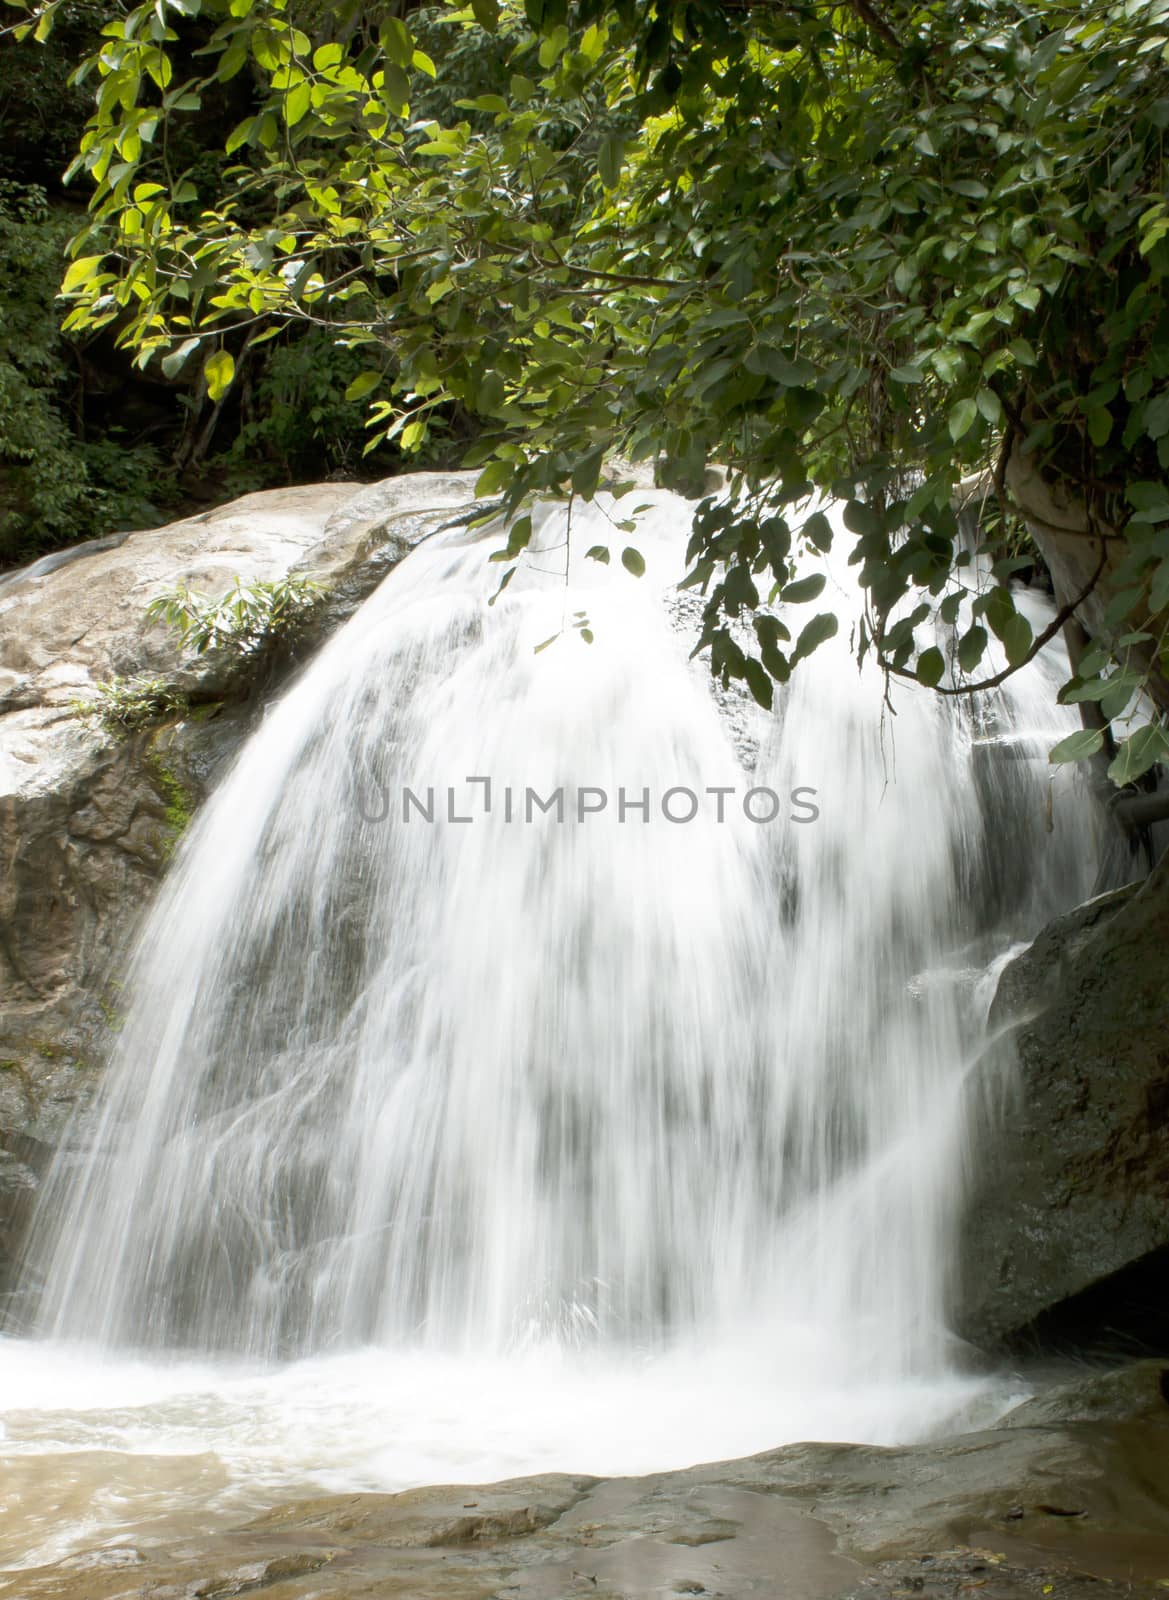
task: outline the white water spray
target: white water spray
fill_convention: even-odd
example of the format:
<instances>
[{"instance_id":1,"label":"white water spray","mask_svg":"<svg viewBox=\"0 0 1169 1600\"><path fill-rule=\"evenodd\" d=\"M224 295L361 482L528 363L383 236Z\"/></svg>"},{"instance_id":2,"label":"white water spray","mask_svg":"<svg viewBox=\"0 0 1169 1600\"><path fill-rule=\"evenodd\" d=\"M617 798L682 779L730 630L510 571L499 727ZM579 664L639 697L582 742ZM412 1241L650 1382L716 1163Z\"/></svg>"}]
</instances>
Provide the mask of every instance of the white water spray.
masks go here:
<instances>
[{"instance_id":1,"label":"white water spray","mask_svg":"<svg viewBox=\"0 0 1169 1600\"><path fill-rule=\"evenodd\" d=\"M736 695L719 708L703 667L687 661L694 612L666 595L681 573L691 508L656 493L635 539L648 564L643 579L577 555L613 535L602 507L565 515L548 513L527 560L495 605L485 537L454 530L431 539L401 564L270 712L189 834L148 921L133 967L129 1016L108 1075L93 1154L80 1177L61 1171L46 1190L34 1259L46 1277L45 1323L57 1337L199 1360L299 1361L263 1381L269 1401L350 1358L394 1390L382 1425L402 1431L402 1383L428 1359L453 1372L551 1371L539 1394L625 1394L603 1446L577 1415L549 1435L548 1405L514 1453L482 1451L497 1469L641 1470L809 1437L911 1437L970 1392L951 1383L944 1303L963 1149L963 1075L978 1044L977 978L996 949L1093 888L1090 802L1066 772L1053 789L1045 752L1076 718L1053 701L1059 666L1036 662L972 714L913 689L886 715L878 673L858 672L843 635L801 668L770 718ZM723 1388L705 1420L664 1419L699 1371ZM331 1463L332 1481L381 1481L361 1448ZM653 1361L667 1388L600 1376ZM423 1449L413 1475L395 1456L394 1482L440 1475ZM473 1403L462 1417L464 1452L478 1422Z\"/></svg>"}]
</instances>

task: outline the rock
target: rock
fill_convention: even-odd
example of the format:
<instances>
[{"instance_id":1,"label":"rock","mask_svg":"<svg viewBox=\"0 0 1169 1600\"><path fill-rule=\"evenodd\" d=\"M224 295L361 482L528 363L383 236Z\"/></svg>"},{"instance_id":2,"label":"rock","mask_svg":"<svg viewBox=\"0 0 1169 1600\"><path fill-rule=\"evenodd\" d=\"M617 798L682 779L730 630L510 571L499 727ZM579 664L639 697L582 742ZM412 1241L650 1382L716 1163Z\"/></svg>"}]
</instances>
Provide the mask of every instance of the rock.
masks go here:
<instances>
[{"instance_id":1,"label":"rock","mask_svg":"<svg viewBox=\"0 0 1169 1600\"><path fill-rule=\"evenodd\" d=\"M1169 1364L1162 1360L1146 1360L1121 1367L1082 1374L1043 1392L1009 1411L998 1424L1002 1427L1031 1427L1083 1422L1106 1422L1113 1423L1143 1421L1169 1424Z\"/></svg>"},{"instance_id":2,"label":"rock","mask_svg":"<svg viewBox=\"0 0 1169 1600\"><path fill-rule=\"evenodd\" d=\"M960 1334L980 1345L1034 1345L1106 1352L1169 1349L1169 1038L1165 1028L1169 980L1169 858L1143 885L1095 900L1053 923L1004 971L991 1013L991 1028L1003 1031L1009 1061L988 1059L980 1087L997 1111L980 1142L976 1172L960 1243L961 1283L953 1319Z\"/></svg>"},{"instance_id":3,"label":"rock","mask_svg":"<svg viewBox=\"0 0 1169 1600\"><path fill-rule=\"evenodd\" d=\"M551 1474L468 1491L464 1486L441 1486L410 1490L391 1496L372 1493L326 1497L318 1502L302 1502L275 1509L247 1525L247 1532L294 1528L334 1542L341 1536L389 1549L457 1546L527 1535L554 1524L595 1485L596 1479Z\"/></svg>"},{"instance_id":4,"label":"rock","mask_svg":"<svg viewBox=\"0 0 1169 1600\"><path fill-rule=\"evenodd\" d=\"M0 591L0 1150L9 1164L0 1165L0 1295L37 1174L15 1155L13 1139L30 1134L53 1146L77 1105L87 1099L121 1013L120 968L129 942L186 821L244 737L273 682L249 682L217 655L184 656L171 629L145 623L148 601L182 583L210 595L225 592L238 576L244 583L304 572L328 589L316 633L337 627L412 546L473 501L474 473L420 473L366 486L327 484L263 492L160 529L94 542L62 560L43 561L7 577ZM196 711L118 740L76 712L76 703L114 675L154 677L189 696Z\"/></svg>"},{"instance_id":5,"label":"rock","mask_svg":"<svg viewBox=\"0 0 1169 1600\"><path fill-rule=\"evenodd\" d=\"M1080 1600L1157 1595L1169 1537L1169 1406L1136 1421L1048 1420L1036 1409L1030 1422L898 1449L822 1444L796 1445L747 1459L622 1480L550 1475L477 1487L443 1486L394 1494L328 1495L281 1505L241 1526L184 1515L173 1538L162 1525L92 1555L80 1550L54 1565L0 1575L0 1595L29 1600L157 1600L259 1593L267 1600L605 1600L665 1600L689 1594L732 1600L790 1595L801 1600L881 1600L920 1593L928 1600L953 1600L979 1590L985 1600ZM1145 1374L1094 1376L1098 1392L1141 1392ZM1066 1387L1054 1409L1084 1410L1083 1390Z\"/></svg>"}]
</instances>

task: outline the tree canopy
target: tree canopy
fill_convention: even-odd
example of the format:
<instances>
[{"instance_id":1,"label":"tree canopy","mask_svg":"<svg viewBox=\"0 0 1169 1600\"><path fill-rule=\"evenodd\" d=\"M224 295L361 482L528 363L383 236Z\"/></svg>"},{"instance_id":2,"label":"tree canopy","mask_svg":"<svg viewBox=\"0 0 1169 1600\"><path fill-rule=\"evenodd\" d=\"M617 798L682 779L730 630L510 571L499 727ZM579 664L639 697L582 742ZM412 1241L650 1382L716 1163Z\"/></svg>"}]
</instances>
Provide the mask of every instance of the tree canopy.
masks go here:
<instances>
[{"instance_id":1,"label":"tree canopy","mask_svg":"<svg viewBox=\"0 0 1169 1600\"><path fill-rule=\"evenodd\" d=\"M1169 118L1169 0L862 0L830 5L811 0L479 1L422 8L316 0L153 0L115 14L76 77L95 103L72 171L92 185L91 219L77 236L63 284L69 329L112 329L142 367L200 372L213 403L227 395L247 353L291 325L307 325L356 354L346 396L367 410L370 446L424 451L435 429L463 428L484 494L501 496L511 520L503 578L524 555L533 493L595 494L610 457L656 461L662 483L698 495L710 460L729 470L729 493L698 503L687 580L706 594L704 641L718 677L743 679L760 702L836 627L814 560L833 540L821 499L839 500L867 603L856 651L944 693L964 694L999 677L982 663L992 633L1015 668L1043 644L1012 599L1011 577L1031 564L1025 484L1046 485L1068 516L1047 531L1083 551L1056 623L1079 611L1093 635L1063 696L1097 709L1058 757L1113 752L1112 777L1129 782L1169 755L1160 721L1126 724L1143 689L1165 704L1169 619L1169 211L1164 148ZM959 532L960 506L974 494L995 563L988 583ZM47 36L61 5L9 0L28 48ZM213 165L191 163L192 130L224 124L225 106L238 113Z\"/></svg>"}]
</instances>

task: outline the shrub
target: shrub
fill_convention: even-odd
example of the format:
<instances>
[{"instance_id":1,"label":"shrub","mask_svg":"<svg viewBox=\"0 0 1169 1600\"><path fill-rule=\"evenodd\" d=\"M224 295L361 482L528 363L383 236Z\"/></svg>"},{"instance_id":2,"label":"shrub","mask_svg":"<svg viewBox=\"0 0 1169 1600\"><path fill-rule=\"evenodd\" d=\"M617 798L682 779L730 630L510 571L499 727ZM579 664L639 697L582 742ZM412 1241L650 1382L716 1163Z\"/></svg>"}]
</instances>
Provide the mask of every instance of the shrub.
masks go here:
<instances>
[{"instance_id":1,"label":"shrub","mask_svg":"<svg viewBox=\"0 0 1169 1600\"><path fill-rule=\"evenodd\" d=\"M139 677L116 677L95 685L96 698L74 702L74 709L78 715L99 721L107 731L119 735L135 731L168 717L184 715L189 708L186 696L162 680Z\"/></svg>"},{"instance_id":2,"label":"shrub","mask_svg":"<svg viewBox=\"0 0 1169 1600\"><path fill-rule=\"evenodd\" d=\"M150 621L162 621L177 631L182 645L200 655L214 649L225 650L238 657L254 656L276 640L287 642L300 631L322 598L322 587L301 574L294 573L275 581L257 581L246 586L237 578L227 593L217 599L195 593L184 584L150 602L146 614Z\"/></svg>"}]
</instances>

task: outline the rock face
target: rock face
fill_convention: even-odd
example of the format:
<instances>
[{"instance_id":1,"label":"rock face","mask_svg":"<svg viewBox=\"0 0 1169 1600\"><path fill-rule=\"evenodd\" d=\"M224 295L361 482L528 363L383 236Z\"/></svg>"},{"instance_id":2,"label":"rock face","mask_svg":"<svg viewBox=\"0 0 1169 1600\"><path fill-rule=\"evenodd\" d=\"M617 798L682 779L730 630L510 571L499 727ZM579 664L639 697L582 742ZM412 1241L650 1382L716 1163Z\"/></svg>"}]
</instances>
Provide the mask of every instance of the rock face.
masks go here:
<instances>
[{"instance_id":1,"label":"rock face","mask_svg":"<svg viewBox=\"0 0 1169 1600\"><path fill-rule=\"evenodd\" d=\"M1004 1031L1013 1061L1002 1066L997 1124L981 1142L980 1165L961 1243L963 1286L956 1317L959 1331L979 1344L1169 1349L1169 929L1169 861L1167 857L1144 885L1091 901L1050 926L1005 970L991 1013L991 1025Z\"/></svg>"},{"instance_id":2,"label":"rock face","mask_svg":"<svg viewBox=\"0 0 1169 1600\"><path fill-rule=\"evenodd\" d=\"M338 625L417 541L464 510L473 500L474 474L422 473L367 486L328 484L254 494L206 514L34 565L0 583L0 1289L39 1174L71 1110L86 1094L120 1017L120 961L186 820L240 742L275 682L249 683L215 654L184 657L171 630L144 621L147 603L182 582L205 594L220 595L238 578L245 583L304 573L326 589L318 630ZM77 703L114 676L154 678L189 696L195 713L116 738L77 712Z\"/></svg>"},{"instance_id":3,"label":"rock face","mask_svg":"<svg viewBox=\"0 0 1169 1600\"><path fill-rule=\"evenodd\" d=\"M957 1600L977 1591L986 1600L1101 1600L1161 1595L1169 1545L1169 1411L1162 1368L1148 1365L1126 1375L1093 1377L1024 1405L993 1430L896 1449L803 1443L750 1458L637 1478L603 1479L554 1474L479 1487L443 1486L392 1494L337 1494L280 1505L242 1525L191 1518L66 1556L51 1565L0 1573L0 1595L19 1600L184 1600L256 1593L268 1600L620 1600L707 1596L712 1600L862 1600L921 1595L924 1600Z\"/></svg>"}]
</instances>

